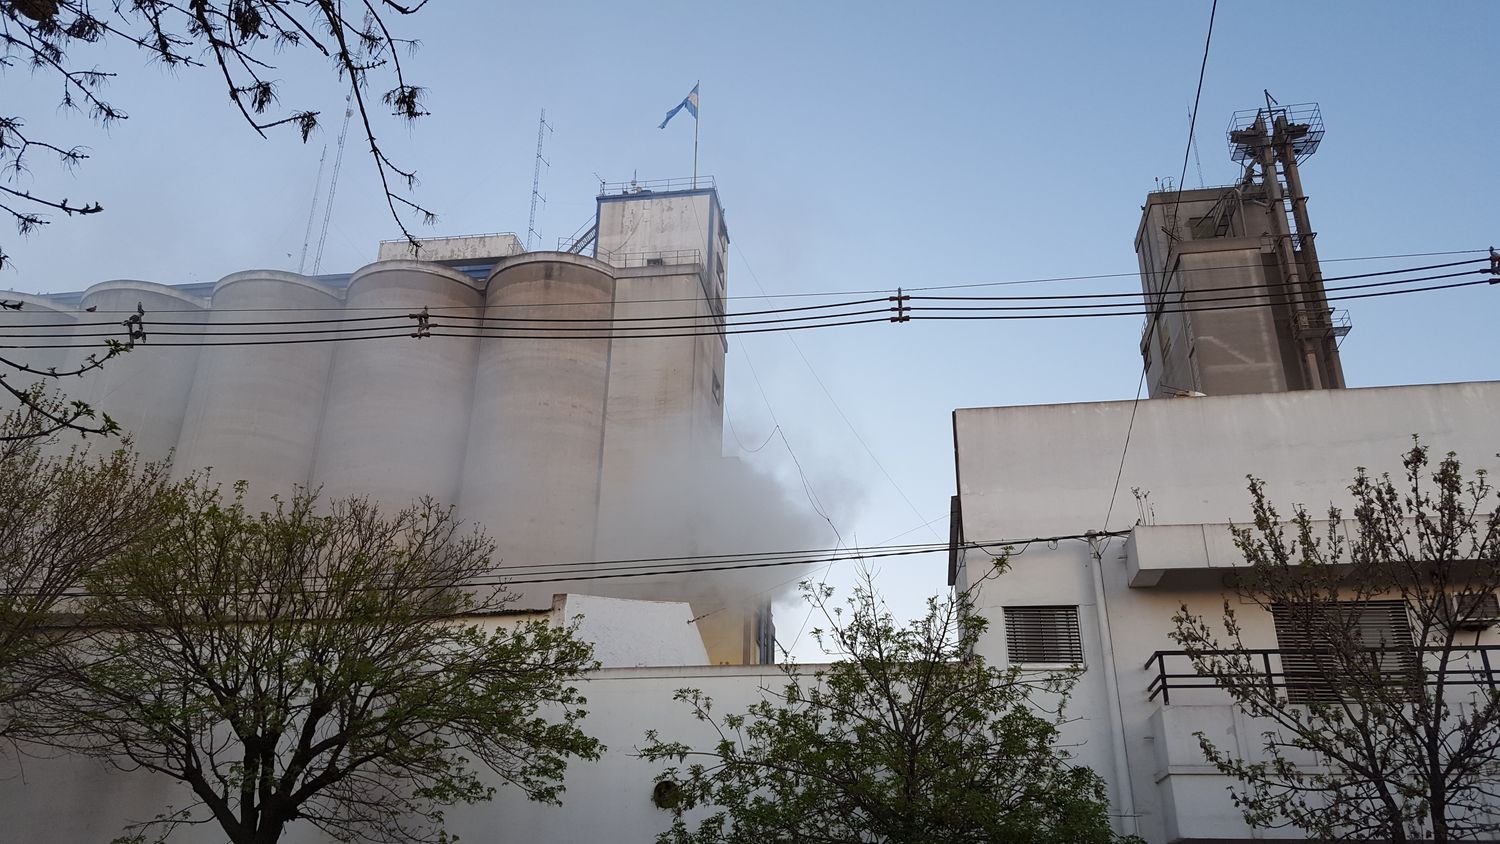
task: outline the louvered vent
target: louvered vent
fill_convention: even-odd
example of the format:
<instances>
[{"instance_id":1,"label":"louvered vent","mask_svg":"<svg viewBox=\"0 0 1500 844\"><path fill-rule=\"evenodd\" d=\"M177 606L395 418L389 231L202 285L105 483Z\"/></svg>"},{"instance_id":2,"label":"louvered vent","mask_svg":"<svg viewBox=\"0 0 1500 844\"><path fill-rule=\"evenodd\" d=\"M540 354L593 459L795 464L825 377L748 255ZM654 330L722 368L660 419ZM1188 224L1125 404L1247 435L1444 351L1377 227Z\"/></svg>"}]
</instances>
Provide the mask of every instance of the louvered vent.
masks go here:
<instances>
[{"instance_id":1,"label":"louvered vent","mask_svg":"<svg viewBox=\"0 0 1500 844\"><path fill-rule=\"evenodd\" d=\"M1334 675L1347 669L1349 653L1340 654L1349 646L1367 651L1372 665L1390 682L1395 683L1416 666L1417 658L1405 601L1340 602L1311 608L1274 605L1272 611L1288 699L1293 703L1339 701L1338 682Z\"/></svg>"},{"instance_id":2,"label":"louvered vent","mask_svg":"<svg viewBox=\"0 0 1500 844\"><path fill-rule=\"evenodd\" d=\"M1005 607L1004 612L1008 656L1011 663L1082 663L1083 653L1077 608L1073 606L1047 606L1043 607Z\"/></svg>"}]
</instances>

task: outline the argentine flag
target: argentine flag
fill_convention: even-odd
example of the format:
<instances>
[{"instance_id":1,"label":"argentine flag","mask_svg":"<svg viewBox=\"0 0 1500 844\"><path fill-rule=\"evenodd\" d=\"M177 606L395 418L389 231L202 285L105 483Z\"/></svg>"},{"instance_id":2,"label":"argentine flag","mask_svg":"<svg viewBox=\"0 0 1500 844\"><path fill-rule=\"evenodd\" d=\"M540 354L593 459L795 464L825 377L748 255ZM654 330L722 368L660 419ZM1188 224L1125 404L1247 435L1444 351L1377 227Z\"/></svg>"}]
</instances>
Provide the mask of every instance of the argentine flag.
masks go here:
<instances>
[{"instance_id":1,"label":"argentine flag","mask_svg":"<svg viewBox=\"0 0 1500 844\"><path fill-rule=\"evenodd\" d=\"M685 108L689 111L696 120L698 116L699 92L699 84L695 83L695 86L683 101L667 113L666 116L658 128L665 129L670 120L680 111Z\"/></svg>"}]
</instances>

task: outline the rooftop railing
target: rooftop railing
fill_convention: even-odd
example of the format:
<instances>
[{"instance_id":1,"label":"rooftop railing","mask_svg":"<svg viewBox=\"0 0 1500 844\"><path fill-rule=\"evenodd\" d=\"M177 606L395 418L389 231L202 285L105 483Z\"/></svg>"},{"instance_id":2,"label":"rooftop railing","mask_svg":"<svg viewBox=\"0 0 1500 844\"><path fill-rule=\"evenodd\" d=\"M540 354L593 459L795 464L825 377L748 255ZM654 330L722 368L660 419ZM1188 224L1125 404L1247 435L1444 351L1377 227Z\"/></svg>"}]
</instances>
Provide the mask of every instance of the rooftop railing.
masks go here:
<instances>
[{"instance_id":1,"label":"rooftop railing","mask_svg":"<svg viewBox=\"0 0 1500 844\"><path fill-rule=\"evenodd\" d=\"M513 238L519 242L524 243L523 239L513 232L494 232L492 233L482 233L451 236L434 236L418 238L423 243L440 241L451 242L470 240L479 240L487 238L506 236ZM405 244L410 242L404 238L384 240L379 241L380 244Z\"/></svg>"},{"instance_id":2,"label":"rooftop railing","mask_svg":"<svg viewBox=\"0 0 1500 844\"><path fill-rule=\"evenodd\" d=\"M705 175L696 177L623 182L611 183L601 182L599 196L630 195L657 192L716 189L714 177Z\"/></svg>"},{"instance_id":3,"label":"rooftop railing","mask_svg":"<svg viewBox=\"0 0 1500 844\"><path fill-rule=\"evenodd\" d=\"M703 262L701 250L691 249L689 250L678 250L635 252L600 253L598 259L617 268L631 268L657 266L701 266Z\"/></svg>"}]
</instances>

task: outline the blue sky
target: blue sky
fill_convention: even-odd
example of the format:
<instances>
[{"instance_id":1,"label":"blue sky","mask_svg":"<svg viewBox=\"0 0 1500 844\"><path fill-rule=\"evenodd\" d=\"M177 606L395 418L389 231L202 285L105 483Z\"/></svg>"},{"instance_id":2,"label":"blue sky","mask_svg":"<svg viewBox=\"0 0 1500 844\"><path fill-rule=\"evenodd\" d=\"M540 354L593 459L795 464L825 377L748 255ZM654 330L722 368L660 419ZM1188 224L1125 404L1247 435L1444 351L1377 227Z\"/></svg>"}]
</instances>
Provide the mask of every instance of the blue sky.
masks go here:
<instances>
[{"instance_id":1,"label":"blue sky","mask_svg":"<svg viewBox=\"0 0 1500 844\"><path fill-rule=\"evenodd\" d=\"M659 131L662 114L702 80L700 172L717 177L733 242L730 295L890 288L1130 272L1140 204L1157 179L1179 175L1210 3L630 3L462 4L438 3L398 25L424 43L407 61L411 77L430 88L429 116L413 127L379 127L395 158L420 172L418 199L441 215L433 234L526 230L538 109L556 126L548 140L541 231L548 244L591 217L597 179L685 177L691 169L692 123L685 113ZM1232 111L1259 105L1265 88L1284 103L1320 101L1328 137L1302 171L1324 259L1480 248L1500 240L1498 164L1500 65L1488 45L1500 21L1496 2L1222 2L1219 6L1197 128L1203 182L1216 185L1236 178L1223 136ZM746 371L751 360L788 438L844 535L875 544L944 514L954 487L950 414L955 407L1132 398L1139 374L1137 318L1022 323L911 323L799 334L740 337L731 344L727 411L747 447L766 439L771 413ZM127 52L101 51L97 61L121 73L109 91L132 118L105 132L56 109L56 85L15 68L0 75L5 111L27 114L31 128L91 146L94 157L71 177L38 167L35 186L59 184L71 199L101 200L107 213L52 226L26 240L4 235L18 268L0 274L0 286L36 292L71 290L113 278L206 282L248 267L296 268L321 150L336 138L342 94L323 64L287 58L284 101L325 110L325 127L305 146L288 134L261 140L244 126L209 73L167 73ZM1498 287L1349 303L1355 326L1342 351L1350 386L1500 378L1500 333L1493 329ZM368 161L352 141L343 169L322 271L350 271L373 259L376 240L394 236ZM944 585L942 559L885 560L881 584L904 612ZM1137 289L1133 277L1003 288L1011 292L1101 292ZM745 459L792 482L791 460L778 443ZM1411 265L1414 261L1326 266L1329 275ZM942 520L899 541L947 538ZM1102 521L1114 468L1100 466ZM1186 183L1196 187L1200 171L1190 157Z\"/></svg>"}]
</instances>

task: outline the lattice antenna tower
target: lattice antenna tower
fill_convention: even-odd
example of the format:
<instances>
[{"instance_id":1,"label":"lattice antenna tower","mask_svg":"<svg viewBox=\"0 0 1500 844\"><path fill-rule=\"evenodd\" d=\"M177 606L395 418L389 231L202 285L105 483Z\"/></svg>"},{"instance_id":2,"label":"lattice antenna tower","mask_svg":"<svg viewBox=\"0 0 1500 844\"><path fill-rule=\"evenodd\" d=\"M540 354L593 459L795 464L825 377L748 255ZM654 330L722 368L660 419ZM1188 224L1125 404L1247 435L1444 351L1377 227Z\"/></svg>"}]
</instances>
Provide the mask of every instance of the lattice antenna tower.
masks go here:
<instances>
[{"instance_id":1,"label":"lattice antenna tower","mask_svg":"<svg viewBox=\"0 0 1500 844\"><path fill-rule=\"evenodd\" d=\"M331 219L348 129L352 115L352 93L346 96L346 109L335 152L335 157L332 168L321 228L313 261L312 274L317 275L320 268Z\"/></svg>"},{"instance_id":2,"label":"lattice antenna tower","mask_svg":"<svg viewBox=\"0 0 1500 844\"><path fill-rule=\"evenodd\" d=\"M1196 138L1196 133L1195 124L1193 120L1193 114L1190 109L1188 113L1190 124L1190 129L1192 133L1190 140L1196 167L1199 185L1199 189L1205 188L1205 183L1199 150Z\"/></svg>"},{"instance_id":3,"label":"lattice antenna tower","mask_svg":"<svg viewBox=\"0 0 1500 844\"><path fill-rule=\"evenodd\" d=\"M526 242L526 251L531 251L534 242L541 239L536 227L538 206L546 203L545 197L540 192L540 182L543 166L550 168L550 164L543 156L543 146L546 135L554 130L545 118L545 111L543 107L540 114L534 168L530 208Z\"/></svg>"},{"instance_id":4,"label":"lattice antenna tower","mask_svg":"<svg viewBox=\"0 0 1500 844\"><path fill-rule=\"evenodd\" d=\"M306 261L311 241L317 207L317 201L327 156L328 148L325 143L322 150L314 183L314 189L310 204L308 219L298 269L299 274L305 273Z\"/></svg>"}]
</instances>

